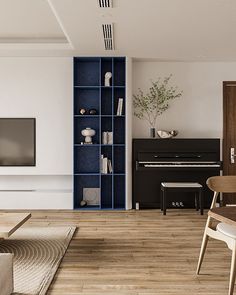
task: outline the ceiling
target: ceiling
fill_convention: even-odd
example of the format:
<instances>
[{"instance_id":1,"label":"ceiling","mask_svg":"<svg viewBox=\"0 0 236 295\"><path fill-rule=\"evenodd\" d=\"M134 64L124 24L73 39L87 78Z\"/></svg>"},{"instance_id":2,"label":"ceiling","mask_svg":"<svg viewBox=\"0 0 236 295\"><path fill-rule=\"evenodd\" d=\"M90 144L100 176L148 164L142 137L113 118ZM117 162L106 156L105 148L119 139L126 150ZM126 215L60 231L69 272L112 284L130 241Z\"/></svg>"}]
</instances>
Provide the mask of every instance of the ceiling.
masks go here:
<instances>
[{"instance_id":1,"label":"ceiling","mask_svg":"<svg viewBox=\"0 0 236 295\"><path fill-rule=\"evenodd\" d=\"M97 0L0 0L0 56L73 56L84 55L88 56L99 55L125 55L140 59L153 59L163 61L236 61L236 0L113 0L113 8L100 8ZM114 37L115 50L105 51L101 24L114 23Z\"/></svg>"}]
</instances>

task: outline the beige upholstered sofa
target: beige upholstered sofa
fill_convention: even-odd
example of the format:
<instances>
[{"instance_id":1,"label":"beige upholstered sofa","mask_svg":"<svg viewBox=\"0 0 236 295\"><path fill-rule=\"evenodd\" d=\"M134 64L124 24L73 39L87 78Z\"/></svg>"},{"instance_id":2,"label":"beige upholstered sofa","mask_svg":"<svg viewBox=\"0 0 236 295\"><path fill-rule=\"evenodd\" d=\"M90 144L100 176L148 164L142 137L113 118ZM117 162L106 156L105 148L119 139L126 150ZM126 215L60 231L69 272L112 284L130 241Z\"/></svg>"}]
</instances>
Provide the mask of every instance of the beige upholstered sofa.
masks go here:
<instances>
[{"instance_id":1,"label":"beige upholstered sofa","mask_svg":"<svg viewBox=\"0 0 236 295\"><path fill-rule=\"evenodd\" d=\"M3 295L10 295L13 291L13 255L9 253L0 253L0 294Z\"/></svg>"}]
</instances>

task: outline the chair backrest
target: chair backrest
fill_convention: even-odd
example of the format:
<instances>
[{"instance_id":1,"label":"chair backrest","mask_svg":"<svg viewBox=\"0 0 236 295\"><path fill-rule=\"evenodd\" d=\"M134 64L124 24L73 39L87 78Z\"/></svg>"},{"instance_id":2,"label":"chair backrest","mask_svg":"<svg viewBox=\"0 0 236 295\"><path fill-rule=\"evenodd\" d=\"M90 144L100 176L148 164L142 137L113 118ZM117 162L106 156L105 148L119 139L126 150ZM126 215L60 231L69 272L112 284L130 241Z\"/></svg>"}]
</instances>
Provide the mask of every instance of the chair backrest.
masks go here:
<instances>
[{"instance_id":1,"label":"chair backrest","mask_svg":"<svg viewBox=\"0 0 236 295\"><path fill-rule=\"evenodd\" d=\"M236 175L234 176L216 176L208 178L206 184L207 182L207 185L212 191L220 193L220 192L225 193L236 193Z\"/></svg>"}]
</instances>

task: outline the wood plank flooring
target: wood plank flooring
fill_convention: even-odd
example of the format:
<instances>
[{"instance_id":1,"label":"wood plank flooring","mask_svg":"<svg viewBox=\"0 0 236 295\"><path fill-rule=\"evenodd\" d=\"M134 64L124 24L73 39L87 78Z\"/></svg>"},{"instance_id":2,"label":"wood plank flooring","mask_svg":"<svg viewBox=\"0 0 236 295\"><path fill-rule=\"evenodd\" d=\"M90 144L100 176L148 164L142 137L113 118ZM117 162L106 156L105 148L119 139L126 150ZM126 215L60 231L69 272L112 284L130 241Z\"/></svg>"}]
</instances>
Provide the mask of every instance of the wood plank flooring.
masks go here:
<instances>
[{"instance_id":1,"label":"wood plank flooring","mask_svg":"<svg viewBox=\"0 0 236 295\"><path fill-rule=\"evenodd\" d=\"M220 295L227 294L229 277L231 252L223 242L210 240L200 276L196 276L195 272L206 216L200 216L193 210L169 210L166 216L162 215L159 210L143 210L141 211L112 212L106 211L101 212L95 211L90 212L60 211L32 211L32 218L24 226L76 225L78 229L59 268L55 278L49 289L48 295L108 295L168 295L193 295L197 294L206 295Z\"/></svg>"}]
</instances>

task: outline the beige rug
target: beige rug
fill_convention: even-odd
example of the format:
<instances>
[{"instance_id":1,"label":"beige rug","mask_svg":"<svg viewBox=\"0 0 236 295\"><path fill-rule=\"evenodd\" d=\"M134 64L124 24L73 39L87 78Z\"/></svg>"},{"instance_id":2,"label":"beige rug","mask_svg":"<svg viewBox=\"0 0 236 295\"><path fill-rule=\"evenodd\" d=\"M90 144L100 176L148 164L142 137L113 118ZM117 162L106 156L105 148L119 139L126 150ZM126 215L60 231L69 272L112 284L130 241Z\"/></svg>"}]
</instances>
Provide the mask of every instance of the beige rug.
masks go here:
<instances>
[{"instance_id":1,"label":"beige rug","mask_svg":"<svg viewBox=\"0 0 236 295\"><path fill-rule=\"evenodd\" d=\"M31 227L27 228L22 228L18 230L7 240L1 241L0 246L0 252L5 253L14 253L14 294L29 295L41 295L46 294L48 288L67 249L75 231L75 227Z\"/></svg>"}]
</instances>

